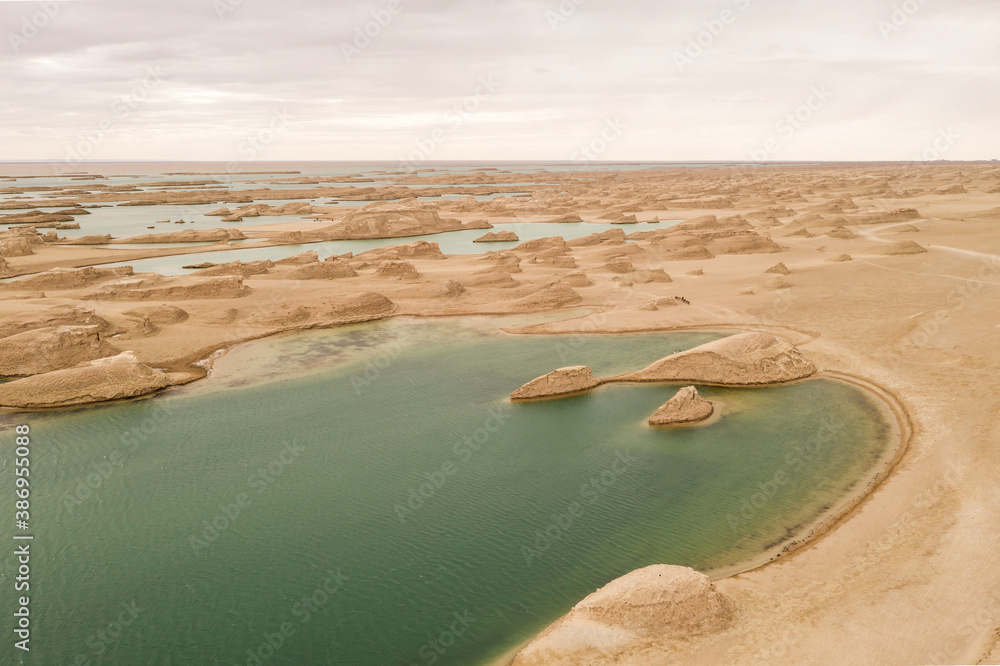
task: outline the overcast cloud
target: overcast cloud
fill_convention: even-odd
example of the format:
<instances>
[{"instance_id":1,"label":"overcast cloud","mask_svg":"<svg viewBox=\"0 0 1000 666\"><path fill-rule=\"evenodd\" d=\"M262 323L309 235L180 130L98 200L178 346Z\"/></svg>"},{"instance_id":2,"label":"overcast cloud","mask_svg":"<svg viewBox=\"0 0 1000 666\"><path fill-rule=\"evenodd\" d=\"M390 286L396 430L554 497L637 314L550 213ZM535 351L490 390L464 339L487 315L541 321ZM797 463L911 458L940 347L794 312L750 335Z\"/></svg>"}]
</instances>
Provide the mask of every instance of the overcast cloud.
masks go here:
<instances>
[{"instance_id":1,"label":"overcast cloud","mask_svg":"<svg viewBox=\"0 0 1000 666\"><path fill-rule=\"evenodd\" d=\"M994 0L842 0L821 3L786 0L410 0L362 2L219 0L27 2L2 0L0 4L0 160L64 159L76 149L86 158L112 160L397 160L418 152L433 160L567 160L581 158L580 146L603 148L602 131L611 138L605 151L590 154L605 160L747 160L754 156L778 160L907 160L919 156L958 159L1000 158L1000 4ZM274 137L249 151L247 138L268 138ZM625 127L618 135L604 131L611 121ZM356 36L368 24L370 45Z\"/></svg>"}]
</instances>

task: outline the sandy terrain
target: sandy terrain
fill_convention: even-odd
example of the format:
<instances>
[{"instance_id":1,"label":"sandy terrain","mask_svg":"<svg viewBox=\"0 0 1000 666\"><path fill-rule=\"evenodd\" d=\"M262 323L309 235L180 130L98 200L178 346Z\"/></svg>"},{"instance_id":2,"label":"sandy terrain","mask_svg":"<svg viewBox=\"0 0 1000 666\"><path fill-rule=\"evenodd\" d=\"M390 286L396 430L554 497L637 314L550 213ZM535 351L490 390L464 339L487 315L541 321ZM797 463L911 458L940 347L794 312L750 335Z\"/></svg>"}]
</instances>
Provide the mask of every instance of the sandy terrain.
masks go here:
<instances>
[{"instance_id":1,"label":"sandy terrain","mask_svg":"<svg viewBox=\"0 0 1000 666\"><path fill-rule=\"evenodd\" d=\"M383 200L362 217L316 208L309 220L276 218L268 234L301 232L307 241L333 232L412 229L427 221L442 228L485 228L479 221L536 223L576 215L587 221L623 221L619 229L566 243L559 237L522 243L516 250L444 257L426 244L342 257L306 256L279 262L250 262L195 276L117 275L48 277L36 287L0 284L0 339L59 326L98 326L102 347L87 332L85 356L133 352L148 386L189 380L204 373L201 362L219 349L276 332L395 316L446 316L580 310L579 317L525 329L537 333L587 333L698 328L731 328L771 333L796 346L821 373L873 384L897 402L908 433L905 451L887 479L809 542L765 565L743 573L714 572L716 594L724 601L726 622L687 624L675 618L630 627L614 604L629 605L631 585L610 586L584 622L556 625L518 654L515 664L785 663L830 664L1000 663L1000 447L1000 165L943 163L842 165L587 174L545 174L544 184L511 188L532 196L414 202L410 197L431 177L365 194ZM20 239L0 236L1 268L14 275L102 262L96 249ZM156 198L232 205L279 198L274 192L186 192L179 186ZM122 193L92 191L89 183L51 195L65 208L121 199ZM483 174L484 189L524 180L523 175ZM14 344L70 338L41 332L7 341L6 355ZM344 189L309 184L309 193L343 197ZM687 220L669 230L643 224L654 218ZM183 253L185 248L137 250L140 256ZM46 383L44 373L32 376L33 403ZM601 617L616 617L612 641ZM141 204L149 194L131 193Z\"/></svg>"}]
</instances>

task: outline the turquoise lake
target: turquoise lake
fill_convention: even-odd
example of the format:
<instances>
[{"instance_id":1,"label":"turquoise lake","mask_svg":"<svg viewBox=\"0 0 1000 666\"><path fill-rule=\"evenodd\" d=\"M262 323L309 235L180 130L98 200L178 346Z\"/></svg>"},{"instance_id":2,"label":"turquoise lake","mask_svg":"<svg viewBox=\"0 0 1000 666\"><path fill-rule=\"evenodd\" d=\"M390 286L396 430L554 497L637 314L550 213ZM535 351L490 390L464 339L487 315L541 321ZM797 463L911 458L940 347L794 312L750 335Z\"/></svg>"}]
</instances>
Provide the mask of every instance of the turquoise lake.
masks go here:
<instances>
[{"instance_id":1,"label":"turquoise lake","mask_svg":"<svg viewBox=\"0 0 1000 666\"><path fill-rule=\"evenodd\" d=\"M32 652L16 658L23 664L420 664L485 664L516 647L603 584L635 568L663 562L716 571L752 559L795 533L870 479L894 439L894 429L872 398L852 386L825 378L757 390L702 387L703 396L724 403L720 421L700 428L652 429L645 422L678 388L670 385L614 385L563 400L512 404L506 396L525 382L556 367L586 363L600 376L626 371L724 335L704 332L593 336L513 336L494 331L517 320L393 321L278 337L241 346L219 360L210 379L146 400L40 415L3 417L3 426L30 423L32 442ZM0 486L13 488L13 431L2 432ZM12 557L2 554L4 587L11 586ZM14 609L8 593L0 609L9 620ZM10 492L1 505L13 511Z\"/></svg>"}]
</instances>

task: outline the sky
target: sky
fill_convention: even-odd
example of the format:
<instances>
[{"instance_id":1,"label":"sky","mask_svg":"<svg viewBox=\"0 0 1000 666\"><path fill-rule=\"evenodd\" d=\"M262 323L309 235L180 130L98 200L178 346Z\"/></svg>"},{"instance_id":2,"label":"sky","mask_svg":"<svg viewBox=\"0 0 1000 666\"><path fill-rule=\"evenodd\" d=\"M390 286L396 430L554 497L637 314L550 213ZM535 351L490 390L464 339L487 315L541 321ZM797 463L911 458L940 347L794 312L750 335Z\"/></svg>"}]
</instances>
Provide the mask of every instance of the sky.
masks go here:
<instances>
[{"instance_id":1,"label":"sky","mask_svg":"<svg viewBox=\"0 0 1000 666\"><path fill-rule=\"evenodd\" d=\"M808 2L786 0L377 0L370 2L299 0L72 0L54 1L0 0L0 160L291 161L303 160L448 161L690 161L990 159L1000 157L1000 3L995 0L851 0Z\"/></svg>"}]
</instances>

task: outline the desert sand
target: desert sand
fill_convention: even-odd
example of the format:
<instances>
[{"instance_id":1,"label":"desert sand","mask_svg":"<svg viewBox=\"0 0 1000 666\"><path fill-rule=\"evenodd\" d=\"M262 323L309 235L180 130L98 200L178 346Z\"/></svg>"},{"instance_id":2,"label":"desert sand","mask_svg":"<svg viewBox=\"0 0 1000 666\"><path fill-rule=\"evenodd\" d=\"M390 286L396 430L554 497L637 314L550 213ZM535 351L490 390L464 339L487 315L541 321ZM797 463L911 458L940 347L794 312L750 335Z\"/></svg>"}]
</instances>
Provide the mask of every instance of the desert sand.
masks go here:
<instances>
[{"instance_id":1,"label":"desert sand","mask_svg":"<svg viewBox=\"0 0 1000 666\"><path fill-rule=\"evenodd\" d=\"M482 185L455 193L526 192L531 196L418 200L460 188L420 188L423 184L459 182L451 175L412 177L391 188L326 187L316 178L296 189L231 191L208 180L192 191L180 183L163 192L109 191L97 181L54 189L36 208L84 209L109 202L214 204L235 211L260 201L330 197L378 200L358 210L313 205L304 219L286 213L265 229L227 221L225 229L251 236L266 230L267 244L398 236L399 246L331 259L320 247L291 261L228 263L219 273L175 277L99 272L67 275L51 269L89 266L168 254L197 254L207 247L116 251L64 243L57 228L43 234L24 228L0 232L0 268L7 276L33 275L0 287L0 331L4 360L35 352L42 339L55 367L14 368L38 372L2 385L0 404L28 409L138 396L205 375L202 360L241 342L282 332L401 316L475 316L565 310L567 317L511 332L580 334L695 329L747 332L711 350L676 355L619 380L755 384L827 375L869 387L890 405L903 433L897 455L859 497L846 502L817 530L798 536L774 558L744 571L689 573L670 568L637 571L604 587L519 652L514 664L787 663L899 664L1000 662L1000 448L1000 234L1000 166L991 163L851 164L550 174L525 187L523 174L474 173L461 177ZM566 243L555 224L547 239L528 241L511 250L445 257L435 243L407 243L406 236L504 224L571 223L617 221L623 226ZM685 220L672 228L631 224L635 220ZM68 215L86 231L89 217ZM734 343L750 361L733 360ZM691 377L693 366L709 373Z\"/></svg>"}]
</instances>

